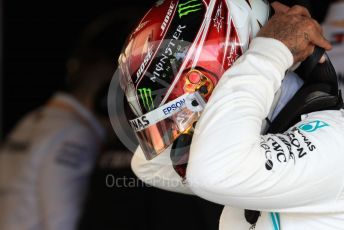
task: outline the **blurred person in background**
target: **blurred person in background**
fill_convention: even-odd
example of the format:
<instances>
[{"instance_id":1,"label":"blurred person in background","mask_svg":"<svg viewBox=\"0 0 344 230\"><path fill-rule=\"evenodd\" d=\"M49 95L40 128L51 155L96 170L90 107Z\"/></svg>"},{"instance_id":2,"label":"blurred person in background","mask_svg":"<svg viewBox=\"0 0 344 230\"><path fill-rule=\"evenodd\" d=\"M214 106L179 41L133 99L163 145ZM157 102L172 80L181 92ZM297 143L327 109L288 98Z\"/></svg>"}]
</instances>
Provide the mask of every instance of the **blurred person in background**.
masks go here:
<instances>
[{"instance_id":1,"label":"blurred person in background","mask_svg":"<svg viewBox=\"0 0 344 230\"><path fill-rule=\"evenodd\" d=\"M103 46L107 38L97 32L102 31L103 21L90 25L83 35L74 53L68 62L67 90L63 92L58 92L44 105L24 117L7 137L0 150L0 230L22 230L27 229L34 230L43 229L47 230L59 229L68 230L75 229L81 212L82 204L85 198L89 177L97 156L106 137L105 122L106 118L99 109L99 92L104 86L108 85L114 71L112 51Z\"/></svg>"},{"instance_id":2,"label":"blurred person in background","mask_svg":"<svg viewBox=\"0 0 344 230\"><path fill-rule=\"evenodd\" d=\"M332 1L323 25L324 32L325 36L332 44L333 48L328 54L333 64L339 78L339 81L343 96L344 86L344 0L338 0L336 1Z\"/></svg>"}]
</instances>

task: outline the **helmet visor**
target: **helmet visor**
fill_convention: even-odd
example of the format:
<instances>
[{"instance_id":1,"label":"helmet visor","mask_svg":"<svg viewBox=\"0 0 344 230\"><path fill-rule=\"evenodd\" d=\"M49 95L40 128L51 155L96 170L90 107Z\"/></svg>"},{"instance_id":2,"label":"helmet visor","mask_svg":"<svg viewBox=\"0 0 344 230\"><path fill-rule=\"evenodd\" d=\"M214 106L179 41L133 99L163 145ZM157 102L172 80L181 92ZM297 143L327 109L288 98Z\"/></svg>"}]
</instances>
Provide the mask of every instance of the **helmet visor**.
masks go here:
<instances>
[{"instance_id":1,"label":"helmet visor","mask_svg":"<svg viewBox=\"0 0 344 230\"><path fill-rule=\"evenodd\" d=\"M151 160L162 152L168 147L183 133L190 130L195 122L199 119L201 112L204 108L205 102L201 95L197 92L189 94L185 94L178 98L136 119L130 120L130 125L132 126L147 160Z\"/></svg>"}]
</instances>

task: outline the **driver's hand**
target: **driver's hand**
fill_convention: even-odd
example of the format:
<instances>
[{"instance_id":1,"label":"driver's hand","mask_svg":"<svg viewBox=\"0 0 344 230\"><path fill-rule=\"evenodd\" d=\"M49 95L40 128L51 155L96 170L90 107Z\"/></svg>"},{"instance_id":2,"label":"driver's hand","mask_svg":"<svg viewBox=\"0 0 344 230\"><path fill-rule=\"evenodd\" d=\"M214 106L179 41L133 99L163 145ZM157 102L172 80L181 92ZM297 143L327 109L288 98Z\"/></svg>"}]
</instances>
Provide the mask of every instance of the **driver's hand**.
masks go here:
<instances>
[{"instance_id":1,"label":"driver's hand","mask_svg":"<svg viewBox=\"0 0 344 230\"><path fill-rule=\"evenodd\" d=\"M272 5L276 13L259 32L257 36L262 37L274 38L284 43L289 49L293 55L294 59L294 63L296 63L304 60L313 53L315 46L318 46L328 50L332 48L331 44L324 38L321 26L315 20L311 18L310 14L306 8L297 5L290 8L278 2L274 2Z\"/></svg>"}]
</instances>

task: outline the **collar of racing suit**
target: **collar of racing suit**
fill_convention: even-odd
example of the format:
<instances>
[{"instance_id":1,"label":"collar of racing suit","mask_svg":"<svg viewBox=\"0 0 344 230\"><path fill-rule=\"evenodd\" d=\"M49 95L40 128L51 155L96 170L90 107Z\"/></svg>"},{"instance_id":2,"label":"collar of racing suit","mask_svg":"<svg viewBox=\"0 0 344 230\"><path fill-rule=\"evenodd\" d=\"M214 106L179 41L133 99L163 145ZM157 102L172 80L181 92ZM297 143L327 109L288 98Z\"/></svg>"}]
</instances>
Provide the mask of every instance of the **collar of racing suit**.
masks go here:
<instances>
[{"instance_id":1,"label":"collar of racing suit","mask_svg":"<svg viewBox=\"0 0 344 230\"><path fill-rule=\"evenodd\" d=\"M59 92L54 95L47 105L49 107L53 107L58 108L62 110L70 112L76 115L84 123L91 129L92 129L95 134L100 142L103 142L105 139L105 130L103 127L94 115L87 109L76 99L70 95L65 93Z\"/></svg>"},{"instance_id":2,"label":"collar of racing suit","mask_svg":"<svg viewBox=\"0 0 344 230\"><path fill-rule=\"evenodd\" d=\"M273 103L269 112L268 116L262 123L261 133L265 133L269 127L269 123L271 123L281 111L284 107L302 86L304 83L302 79L295 73L291 71L288 71L282 82L281 87L275 94Z\"/></svg>"}]
</instances>

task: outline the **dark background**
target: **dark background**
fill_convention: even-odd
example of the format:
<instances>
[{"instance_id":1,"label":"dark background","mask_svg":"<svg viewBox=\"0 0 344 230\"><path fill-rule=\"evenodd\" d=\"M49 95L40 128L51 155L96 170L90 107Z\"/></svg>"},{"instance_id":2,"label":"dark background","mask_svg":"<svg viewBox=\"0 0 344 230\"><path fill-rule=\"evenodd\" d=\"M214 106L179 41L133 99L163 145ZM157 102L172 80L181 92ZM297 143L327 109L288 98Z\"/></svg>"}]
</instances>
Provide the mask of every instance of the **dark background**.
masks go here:
<instances>
[{"instance_id":1,"label":"dark background","mask_svg":"<svg viewBox=\"0 0 344 230\"><path fill-rule=\"evenodd\" d=\"M27 112L45 102L54 91L63 88L65 81L65 62L75 46L83 28L94 19L103 14L112 10L117 10L118 17L126 18L121 29L129 31L135 23L144 13L155 0L116 0L110 1L102 0L92 1L70 0L29 1L19 0L4 0L3 5L3 61L3 109L3 126L2 135L7 134L16 122ZM313 0L295 0L291 1L281 0L287 4L298 3L309 7L316 18L321 21L327 8L327 1ZM121 47L125 37L122 32L117 45Z\"/></svg>"},{"instance_id":2,"label":"dark background","mask_svg":"<svg viewBox=\"0 0 344 230\"><path fill-rule=\"evenodd\" d=\"M149 7L153 1L149 0L120 0L109 1L101 0L96 1L66 0L34 1L12 0L7 0L3 2L3 25L4 43L3 64L4 68L3 73L3 133L6 135L16 122L27 112L43 103L57 90L62 89L65 83L65 63L68 57L72 52L84 27L97 17L105 13L115 10L119 18L126 18L131 17L130 21L123 24L123 28L131 28L136 20L137 21ZM122 28L118 28L120 39L118 46L121 47L124 41L125 36L121 31ZM131 15L130 8L132 8L135 14ZM138 9L142 14L136 13ZM119 10L125 8L126 10Z\"/></svg>"}]
</instances>

